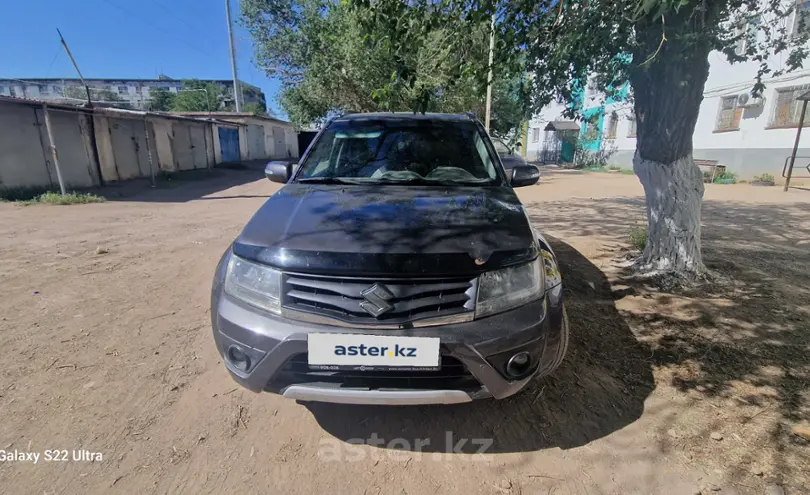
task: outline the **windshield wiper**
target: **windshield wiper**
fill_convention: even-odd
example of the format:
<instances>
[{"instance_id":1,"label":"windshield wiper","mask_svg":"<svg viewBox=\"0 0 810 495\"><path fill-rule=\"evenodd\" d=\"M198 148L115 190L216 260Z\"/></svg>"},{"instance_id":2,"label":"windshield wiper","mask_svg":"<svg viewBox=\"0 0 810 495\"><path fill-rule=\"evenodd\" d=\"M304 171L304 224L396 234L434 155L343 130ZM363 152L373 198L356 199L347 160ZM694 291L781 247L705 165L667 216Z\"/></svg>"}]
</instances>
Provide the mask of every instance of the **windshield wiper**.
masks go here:
<instances>
[{"instance_id":1,"label":"windshield wiper","mask_svg":"<svg viewBox=\"0 0 810 495\"><path fill-rule=\"evenodd\" d=\"M296 183L319 184L359 184L363 183L362 181L354 180L350 178L328 177L311 177L309 178L302 178L295 181Z\"/></svg>"}]
</instances>

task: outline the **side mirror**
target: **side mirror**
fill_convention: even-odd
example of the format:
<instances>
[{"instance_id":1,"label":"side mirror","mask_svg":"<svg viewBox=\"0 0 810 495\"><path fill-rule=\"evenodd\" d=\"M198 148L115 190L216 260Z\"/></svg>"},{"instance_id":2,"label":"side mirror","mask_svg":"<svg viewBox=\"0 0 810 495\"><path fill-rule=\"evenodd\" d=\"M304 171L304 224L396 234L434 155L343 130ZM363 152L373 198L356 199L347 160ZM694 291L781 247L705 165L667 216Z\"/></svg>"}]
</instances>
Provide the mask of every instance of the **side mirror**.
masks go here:
<instances>
[{"instance_id":1,"label":"side mirror","mask_svg":"<svg viewBox=\"0 0 810 495\"><path fill-rule=\"evenodd\" d=\"M270 181L280 183L286 183L289 179L291 175L291 164L283 161L270 161L265 168L265 175Z\"/></svg>"},{"instance_id":2,"label":"side mirror","mask_svg":"<svg viewBox=\"0 0 810 495\"><path fill-rule=\"evenodd\" d=\"M531 165L522 165L520 166L516 166L512 169L512 173L510 183L513 188L536 184L540 177L539 169L535 166Z\"/></svg>"}]
</instances>

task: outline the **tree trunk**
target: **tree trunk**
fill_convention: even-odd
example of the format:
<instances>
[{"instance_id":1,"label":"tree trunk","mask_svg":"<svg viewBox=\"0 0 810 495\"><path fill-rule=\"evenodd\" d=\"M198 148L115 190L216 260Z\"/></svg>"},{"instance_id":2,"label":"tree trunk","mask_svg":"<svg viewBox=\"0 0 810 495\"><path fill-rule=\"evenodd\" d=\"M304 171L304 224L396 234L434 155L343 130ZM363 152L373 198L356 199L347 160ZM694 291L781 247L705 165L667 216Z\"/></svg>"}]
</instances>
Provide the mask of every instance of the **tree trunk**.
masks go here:
<instances>
[{"instance_id":1,"label":"tree trunk","mask_svg":"<svg viewBox=\"0 0 810 495\"><path fill-rule=\"evenodd\" d=\"M670 163L662 163L645 159L637 152L634 158L634 171L643 185L646 198L646 210L648 221L648 241L644 251L640 267L643 271L664 272L676 272L683 275L694 276L703 271L700 243L701 225L700 226L701 205L704 189L701 171L695 166L691 153Z\"/></svg>"},{"instance_id":2,"label":"tree trunk","mask_svg":"<svg viewBox=\"0 0 810 495\"><path fill-rule=\"evenodd\" d=\"M633 69L630 76L634 96L637 127L637 147L634 159L634 170L644 188L648 223L648 239L639 268L643 271L673 272L690 279L704 271L700 245L700 211L704 189L701 171L695 166L692 155L692 139L709 70L708 57L710 46L704 42L684 41L695 38L684 34L695 29L688 18L681 19L666 17L667 25L677 27L666 31L666 41L662 42L662 25L659 20L651 19L639 23L636 28L637 47L633 54Z\"/></svg>"}]
</instances>

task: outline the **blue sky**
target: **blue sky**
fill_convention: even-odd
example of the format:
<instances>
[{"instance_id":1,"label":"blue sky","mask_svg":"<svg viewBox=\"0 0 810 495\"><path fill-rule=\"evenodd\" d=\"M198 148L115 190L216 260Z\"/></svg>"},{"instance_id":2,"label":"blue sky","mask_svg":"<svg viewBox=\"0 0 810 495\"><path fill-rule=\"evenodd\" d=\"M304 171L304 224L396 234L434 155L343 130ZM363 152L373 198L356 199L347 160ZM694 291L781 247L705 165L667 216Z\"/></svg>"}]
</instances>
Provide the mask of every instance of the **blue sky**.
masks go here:
<instances>
[{"instance_id":1,"label":"blue sky","mask_svg":"<svg viewBox=\"0 0 810 495\"><path fill-rule=\"evenodd\" d=\"M173 78L227 79L232 77L229 59L225 0L0 0L0 47L0 78L76 77L76 73L60 45L56 27L61 30L84 76L88 78L153 78L162 72ZM267 78L252 62L252 45L248 33L238 26L238 0L231 0L235 32L239 78L264 90L269 106L279 115L280 111L275 98L279 83Z\"/></svg>"}]
</instances>

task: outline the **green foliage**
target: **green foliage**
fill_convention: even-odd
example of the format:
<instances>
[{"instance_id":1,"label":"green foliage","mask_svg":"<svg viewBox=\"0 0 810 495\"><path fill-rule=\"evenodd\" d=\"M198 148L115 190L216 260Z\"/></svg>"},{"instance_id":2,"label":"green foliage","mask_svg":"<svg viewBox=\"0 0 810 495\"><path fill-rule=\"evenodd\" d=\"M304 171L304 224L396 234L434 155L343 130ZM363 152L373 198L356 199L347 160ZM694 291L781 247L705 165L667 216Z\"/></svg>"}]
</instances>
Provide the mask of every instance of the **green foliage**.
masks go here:
<instances>
[{"instance_id":1,"label":"green foliage","mask_svg":"<svg viewBox=\"0 0 810 495\"><path fill-rule=\"evenodd\" d=\"M38 186L25 186L23 187L12 187L0 188L0 200L7 201L22 201L31 199L40 195L50 190L50 188Z\"/></svg>"},{"instance_id":2,"label":"green foliage","mask_svg":"<svg viewBox=\"0 0 810 495\"><path fill-rule=\"evenodd\" d=\"M214 83L201 81L197 79L183 80L183 89L177 93L172 106L172 111L183 112L208 112L219 111L225 104L227 96L224 90Z\"/></svg>"},{"instance_id":3,"label":"green foliage","mask_svg":"<svg viewBox=\"0 0 810 495\"><path fill-rule=\"evenodd\" d=\"M367 8L357 8L348 1L326 3L313 0L245 0L241 3L242 21L254 40L256 63L271 76L281 79L280 104L292 121L300 125L321 121L345 112L394 111L412 111L475 112L483 119L487 82L460 62L475 60L477 64L487 64L489 38L487 21L473 25L456 22L450 17L442 17L443 26L433 29L433 13L402 2L394 5L406 23L399 24L395 14L390 16ZM525 84L521 71L497 71L493 86L492 130L505 136L516 129L527 113L521 97Z\"/></svg>"},{"instance_id":4,"label":"green foliage","mask_svg":"<svg viewBox=\"0 0 810 495\"><path fill-rule=\"evenodd\" d=\"M57 192L50 191L41 194L29 200L17 201L16 204L24 206L34 204L67 205L106 202L105 198L97 195L86 193L77 193L73 192L63 195Z\"/></svg>"},{"instance_id":5,"label":"green foliage","mask_svg":"<svg viewBox=\"0 0 810 495\"><path fill-rule=\"evenodd\" d=\"M621 169L620 172L620 174L625 175L635 175L635 172L631 169Z\"/></svg>"},{"instance_id":6,"label":"green foliage","mask_svg":"<svg viewBox=\"0 0 810 495\"><path fill-rule=\"evenodd\" d=\"M635 249L642 251L645 249L648 240L647 231L645 227L636 225L637 226L632 227L629 233L628 238L631 246Z\"/></svg>"},{"instance_id":7,"label":"green foliage","mask_svg":"<svg viewBox=\"0 0 810 495\"><path fill-rule=\"evenodd\" d=\"M764 173L764 174L757 176L754 177L754 181L759 182L774 182L775 179L773 175L768 173Z\"/></svg>"},{"instance_id":8,"label":"green foliage","mask_svg":"<svg viewBox=\"0 0 810 495\"><path fill-rule=\"evenodd\" d=\"M714 183L728 184L729 183L733 184L737 182L737 175L732 172L726 170L719 174L714 178Z\"/></svg>"},{"instance_id":9,"label":"green foliage","mask_svg":"<svg viewBox=\"0 0 810 495\"><path fill-rule=\"evenodd\" d=\"M530 73L526 95L530 113L535 114L552 101L575 102L592 76L596 88L612 97L630 80L637 113L639 151L646 158L667 163L691 151L691 137L708 71L708 55L711 50L721 51L733 62L751 60L760 65L754 92L761 91L763 78L799 68L807 54L806 35L794 36L784 25L784 20L793 10L792 4L775 1L745 0L568 0L418 0L411 2L396 0L348 0L360 13L369 36L386 46L397 60L406 58L414 45L425 44L432 34L449 30L457 33L480 32L494 14L497 18L496 33L495 73ZM473 76L480 83L485 80L488 66L485 58L466 56L464 50L454 47L455 56L446 71ZM784 69L774 71L768 64L768 54L784 53ZM748 42L742 56L734 53L736 43L747 36ZM729 29L750 20L759 22L750 29ZM569 116L577 112L578 105L570 105ZM655 130L645 133L646 125Z\"/></svg>"},{"instance_id":10,"label":"green foliage","mask_svg":"<svg viewBox=\"0 0 810 495\"><path fill-rule=\"evenodd\" d=\"M246 112L258 116L268 116L268 113L266 107L263 107L260 103L253 102L244 104L241 108L242 112Z\"/></svg>"},{"instance_id":11,"label":"green foliage","mask_svg":"<svg viewBox=\"0 0 810 495\"><path fill-rule=\"evenodd\" d=\"M176 94L165 88L156 88L150 89L149 94L150 98L147 104L147 109L150 111L158 111L167 112L171 111L174 106L176 98Z\"/></svg>"}]
</instances>

